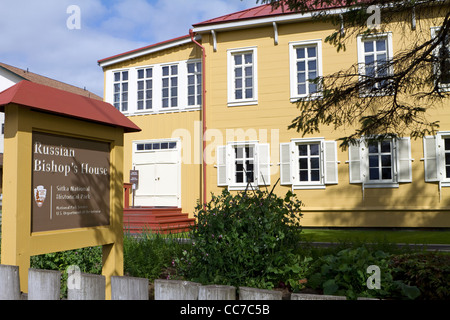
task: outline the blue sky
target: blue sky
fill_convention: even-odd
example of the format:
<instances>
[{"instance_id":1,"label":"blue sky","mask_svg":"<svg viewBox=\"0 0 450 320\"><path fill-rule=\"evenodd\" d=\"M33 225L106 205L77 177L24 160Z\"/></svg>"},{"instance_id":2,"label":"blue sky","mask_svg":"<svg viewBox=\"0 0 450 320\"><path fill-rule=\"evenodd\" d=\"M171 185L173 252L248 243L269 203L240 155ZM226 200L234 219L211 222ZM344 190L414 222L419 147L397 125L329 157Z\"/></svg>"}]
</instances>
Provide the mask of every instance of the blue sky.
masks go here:
<instances>
[{"instance_id":1,"label":"blue sky","mask_svg":"<svg viewBox=\"0 0 450 320\"><path fill-rule=\"evenodd\" d=\"M103 72L96 62L100 59L172 38L188 34L192 24L258 5L255 0L85 0L0 0L0 61L21 68L61 81L87 89L103 97ZM80 29L68 29L67 22L73 16L67 10L72 4L80 8Z\"/></svg>"}]
</instances>

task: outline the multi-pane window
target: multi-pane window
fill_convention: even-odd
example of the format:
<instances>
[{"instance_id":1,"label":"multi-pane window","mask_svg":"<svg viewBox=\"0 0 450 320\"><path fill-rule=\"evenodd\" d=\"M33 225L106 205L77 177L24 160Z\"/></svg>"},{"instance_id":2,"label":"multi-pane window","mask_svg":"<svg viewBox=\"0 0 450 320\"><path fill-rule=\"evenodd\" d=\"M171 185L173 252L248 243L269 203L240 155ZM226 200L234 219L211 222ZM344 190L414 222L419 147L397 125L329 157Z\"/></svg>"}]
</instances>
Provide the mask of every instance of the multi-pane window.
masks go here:
<instances>
[{"instance_id":1,"label":"multi-pane window","mask_svg":"<svg viewBox=\"0 0 450 320\"><path fill-rule=\"evenodd\" d=\"M235 183L253 183L255 180L255 175L254 168L255 160L254 145L247 145L243 146L234 146L234 159Z\"/></svg>"},{"instance_id":2,"label":"multi-pane window","mask_svg":"<svg viewBox=\"0 0 450 320\"><path fill-rule=\"evenodd\" d=\"M320 181L320 143L314 143L312 144L298 144L298 150L299 174L299 182L316 182Z\"/></svg>"},{"instance_id":3,"label":"multi-pane window","mask_svg":"<svg viewBox=\"0 0 450 320\"><path fill-rule=\"evenodd\" d=\"M392 181L393 177L392 140L386 140L382 141L376 141L368 143L369 177L369 181L378 181L387 180Z\"/></svg>"},{"instance_id":4,"label":"multi-pane window","mask_svg":"<svg viewBox=\"0 0 450 320\"><path fill-rule=\"evenodd\" d=\"M364 54L365 72L365 76L373 79L386 77L388 74L388 66L387 39L383 38L384 39L373 39L363 41L364 45ZM373 88L379 89L386 85L386 80L382 81L373 83L372 89Z\"/></svg>"},{"instance_id":5,"label":"multi-pane window","mask_svg":"<svg viewBox=\"0 0 450 320\"><path fill-rule=\"evenodd\" d=\"M247 142L231 142L223 146L218 146L216 154L217 158L217 176L218 186L226 186L231 190L245 190L250 185L251 187L266 186L270 185L270 178L271 174L270 165L270 148L269 144L249 141Z\"/></svg>"},{"instance_id":6,"label":"multi-pane window","mask_svg":"<svg viewBox=\"0 0 450 320\"><path fill-rule=\"evenodd\" d=\"M228 50L228 105L231 106L256 104L258 99L257 86L257 48L246 48L244 49L232 49Z\"/></svg>"},{"instance_id":7,"label":"multi-pane window","mask_svg":"<svg viewBox=\"0 0 450 320\"><path fill-rule=\"evenodd\" d=\"M114 101L113 103L115 108L123 112L128 112L128 80L129 76L128 71L120 71L114 73Z\"/></svg>"},{"instance_id":8,"label":"multi-pane window","mask_svg":"<svg viewBox=\"0 0 450 320\"><path fill-rule=\"evenodd\" d=\"M305 47L300 47L296 48L296 62L297 84L297 95L305 95L317 93L318 89L317 83L313 82L318 76L318 65L317 46L307 46Z\"/></svg>"},{"instance_id":9,"label":"multi-pane window","mask_svg":"<svg viewBox=\"0 0 450 320\"><path fill-rule=\"evenodd\" d=\"M358 59L360 71L360 78L364 83L365 88L363 94L377 93L378 94L390 94L393 88L390 85L391 81L388 79L393 73L391 62L393 54L392 47L392 34L390 33L367 36L358 36L357 40L358 46Z\"/></svg>"},{"instance_id":10,"label":"multi-pane window","mask_svg":"<svg viewBox=\"0 0 450 320\"><path fill-rule=\"evenodd\" d=\"M442 40L438 44L436 48L433 53L434 65L434 71L436 79L436 83L440 89L446 90L450 90L450 35L446 34L447 35L443 35ZM435 38L439 36L439 28L432 28L432 38Z\"/></svg>"},{"instance_id":11,"label":"multi-pane window","mask_svg":"<svg viewBox=\"0 0 450 320\"><path fill-rule=\"evenodd\" d=\"M322 75L322 57L321 40L309 40L307 41L292 42L289 44L290 70L290 89L291 101L296 101L300 98L316 98L320 96L321 92L321 86L320 82Z\"/></svg>"},{"instance_id":12,"label":"multi-pane window","mask_svg":"<svg viewBox=\"0 0 450 320\"><path fill-rule=\"evenodd\" d=\"M202 95L202 66L201 62L187 63L187 84L188 94L187 98L188 102L188 106L196 106L201 105Z\"/></svg>"},{"instance_id":13,"label":"multi-pane window","mask_svg":"<svg viewBox=\"0 0 450 320\"><path fill-rule=\"evenodd\" d=\"M445 172L445 176L448 180L450 177L450 138L444 138L444 156Z\"/></svg>"},{"instance_id":14,"label":"multi-pane window","mask_svg":"<svg viewBox=\"0 0 450 320\"><path fill-rule=\"evenodd\" d=\"M177 142L156 142L150 143L142 143L136 144L136 150L139 151L155 151L172 149L176 149L177 145Z\"/></svg>"},{"instance_id":15,"label":"multi-pane window","mask_svg":"<svg viewBox=\"0 0 450 320\"><path fill-rule=\"evenodd\" d=\"M152 81L153 73L153 68L147 68L145 69L141 69L137 70L137 79L138 77L137 86L137 110L148 110L152 109L153 87L153 79Z\"/></svg>"},{"instance_id":16,"label":"multi-pane window","mask_svg":"<svg viewBox=\"0 0 450 320\"><path fill-rule=\"evenodd\" d=\"M439 56L438 64L439 62L439 83L441 86L445 86L446 88L450 88L450 35L447 34L444 39L443 44L440 45L438 58Z\"/></svg>"},{"instance_id":17,"label":"multi-pane window","mask_svg":"<svg viewBox=\"0 0 450 320\"><path fill-rule=\"evenodd\" d=\"M171 65L169 66L163 66L162 69L162 108L177 107L178 105L178 65Z\"/></svg>"},{"instance_id":18,"label":"multi-pane window","mask_svg":"<svg viewBox=\"0 0 450 320\"><path fill-rule=\"evenodd\" d=\"M400 183L408 183L412 181L411 148L410 137L398 137L390 139L378 140L374 137L370 139L364 138L349 145L349 169L350 183L362 183L366 188L391 187L398 187Z\"/></svg>"},{"instance_id":19,"label":"multi-pane window","mask_svg":"<svg viewBox=\"0 0 450 320\"><path fill-rule=\"evenodd\" d=\"M237 53L233 55L234 67L234 95L236 100L248 99L252 99L254 96L254 85L253 72L254 68L253 61L253 52L247 52L245 53Z\"/></svg>"},{"instance_id":20,"label":"multi-pane window","mask_svg":"<svg viewBox=\"0 0 450 320\"><path fill-rule=\"evenodd\" d=\"M302 138L298 139L293 139L288 143L280 143L280 183L283 185L292 185L293 189L321 189L329 185L338 183L338 172L337 145L336 141L328 141L321 138L312 139L308 138Z\"/></svg>"}]
</instances>

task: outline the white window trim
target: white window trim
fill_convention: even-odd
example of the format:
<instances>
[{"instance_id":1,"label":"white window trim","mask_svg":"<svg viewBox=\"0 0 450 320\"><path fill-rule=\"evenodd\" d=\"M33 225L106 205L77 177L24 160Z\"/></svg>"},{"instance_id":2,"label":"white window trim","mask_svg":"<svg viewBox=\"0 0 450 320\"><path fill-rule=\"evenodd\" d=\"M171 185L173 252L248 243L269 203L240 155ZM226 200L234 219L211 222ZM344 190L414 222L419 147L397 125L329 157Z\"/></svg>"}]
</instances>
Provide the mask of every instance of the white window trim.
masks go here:
<instances>
[{"instance_id":1,"label":"white window trim","mask_svg":"<svg viewBox=\"0 0 450 320\"><path fill-rule=\"evenodd\" d=\"M134 93L136 96L136 105L135 112L138 113L152 113L155 111L153 111L155 103L154 99L155 91L154 93L155 87L155 71L153 66L145 66L143 67L137 67L136 70L136 89ZM144 89L144 100L143 98L144 106L142 110L138 110L138 100L139 100L137 96L138 94L138 81L144 81L144 82L149 79L153 80L152 81L152 97L151 99L152 103L152 107L151 109L147 109L145 105L146 99L145 97L147 89ZM140 70L144 70L144 74L147 69L151 69L152 71L152 78L146 78L145 75L143 79L139 79L138 76L138 71ZM146 88L145 84L144 83L144 88Z\"/></svg>"},{"instance_id":2,"label":"white window trim","mask_svg":"<svg viewBox=\"0 0 450 320\"><path fill-rule=\"evenodd\" d=\"M289 170L290 177L288 181L282 181L281 185L292 185L292 190L321 189L325 189L327 185L338 184L338 167L339 162L337 159L337 146L335 141L328 141L322 137L317 138L299 138L291 139L290 143L284 143L280 144L280 165L289 167L281 170ZM320 181L314 182L306 182L300 181L299 177L298 158L299 158L297 145L302 144L313 144L318 143L320 148L319 152L320 156ZM327 162L329 162L325 153L325 143L332 143L334 150L333 149L334 155L333 166L334 175L337 179L334 181L327 181ZM289 144L289 165L288 164L286 159L282 159L283 145L286 147ZM280 171L280 176L284 174Z\"/></svg>"},{"instance_id":3,"label":"white window trim","mask_svg":"<svg viewBox=\"0 0 450 320\"><path fill-rule=\"evenodd\" d=\"M227 69L228 103L228 107L254 105L258 104L258 65L257 46L249 47L231 49L227 49ZM235 99L234 84L234 68L233 55L237 53L244 53L247 52L252 52L253 56L253 98L249 99Z\"/></svg>"},{"instance_id":4,"label":"white window trim","mask_svg":"<svg viewBox=\"0 0 450 320\"><path fill-rule=\"evenodd\" d=\"M387 40L387 56L388 54L387 60L392 61L393 57L393 37L392 32L386 32L384 33L380 33L368 35L357 35L357 44L358 66L358 72L360 81L364 80L365 72L365 57L364 44L364 40L371 40L375 39L384 38ZM360 97L373 96L376 94L369 93L363 88L360 93ZM389 74L395 74L392 65L389 70ZM382 96L386 94L384 94L380 93L375 95Z\"/></svg>"},{"instance_id":5,"label":"white window trim","mask_svg":"<svg viewBox=\"0 0 450 320\"><path fill-rule=\"evenodd\" d=\"M185 91L186 89L186 105L185 109L188 109L197 110L201 108L201 100L199 104L189 105L188 102L188 76L189 74L187 68L188 64L194 63L195 64L200 63L203 61L200 59L193 59L191 60L187 60L186 63L186 86ZM201 93L202 96L203 94L203 87L202 78L200 81ZM201 71L200 75L201 77L204 71L204 67L201 63ZM197 85L196 83L195 89L197 89ZM195 100L197 101L197 96Z\"/></svg>"},{"instance_id":6,"label":"white window trim","mask_svg":"<svg viewBox=\"0 0 450 320\"><path fill-rule=\"evenodd\" d=\"M127 116L153 114L174 113L188 111L202 110L200 105L188 106L188 100L187 93L188 89L187 72L187 64L193 62L201 62L201 59L190 59L188 60L176 61L164 63L144 65L134 67L109 70L105 72L105 101L111 104L114 103L114 72L128 71L128 108L127 112L121 112ZM174 107L162 108L162 66L175 65L178 65L178 106ZM152 67L153 71L153 78L152 76L153 86L152 109L137 110L137 94L138 70ZM202 72L204 72L204 66L202 66Z\"/></svg>"},{"instance_id":7,"label":"white window trim","mask_svg":"<svg viewBox=\"0 0 450 320\"><path fill-rule=\"evenodd\" d=\"M392 181L380 180L379 181L373 180L369 180L369 160L367 143L365 138L363 137L356 146L351 145L349 148L349 169L350 183L355 184L362 184L364 188L398 188L401 183L408 183L412 182L412 169L411 162L415 160L411 158L411 146L409 137L399 138L392 138L392 160L391 158L393 173ZM408 158L400 158L400 141L406 141L408 148ZM400 170L405 168L400 166L402 162L408 162L408 178L401 179L400 174ZM359 174L358 178L352 178L352 165L356 165L359 170ZM358 152L357 157L352 157L354 152Z\"/></svg>"},{"instance_id":8,"label":"white window trim","mask_svg":"<svg viewBox=\"0 0 450 320\"><path fill-rule=\"evenodd\" d=\"M131 73L132 73L130 69L128 68L125 68L121 69L113 70L110 75L110 83L109 87L110 91L110 101L107 101L114 106L114 85L116 82L114 79L114 74L118 72L122 73L123 72L128 72L128 80L126 81L119 81L118 83L123 84L121 83L127 82L128 84L128 102L127 111L122 111L122 97L120 100L120 105L118 110L124 114L125 115L129 114L130 112L130 100L132 97L132 90L131 83L132 85ZM122 96L122 90L121 88L120 93Z\"/></svg>"},{"instance_id":9,"label":"white window trim","mask_svg":"<svg viewBox=\"0 0 450 320\"><path fill-rule=\"evenodd\" d=\"M450 91L450 83L448 84L443 84L439 83L437 84L439 88L439 89L445 92L448 91ZM440 27L431 27L431 36L432 38L436 37L436 33L439 31ZM433 66L434 73L438 73L441 71L435 66ZM435 50L432 55L436 55L440 47L440 44Z\"/></svg>"},{"instance_id":10,"label":"white window trim","mask_svg":"<svg viewBox=\"0 0 450 320\"><path fill-rule=\"evenodd\" d=\"M314 40L301 41L289 42L289 53L290 75L290 101L295 102L301 98L312 99L316 99L321 97L322 95L320 87L318 87L318 92L314 94L310 95L310 94L299 95L297 89L297 83L296 50L297 47L305 47L313 45L317 47L317 77L323 77L322 60L322 39L316 39Z\"/></svg>"},{"instance_id":11,"label":"white window trim","mask_svg":"<svg viewBox=\"0 0 450 320\"><path fill-rule=\"evenodd\" d=\"M217 160L217 164L216 168L218 169L217 176L218 186L227 186L229 191L236 190L244 190L248 188L258 189L261 186L266 185L270 185L270 145L265 143L260 143L257 141L237 141L235 142L230 142L222 146L218 146L216 152ZM254 148L254 182L250 184L244 183L236 183L234 179L235 174L234 157L234 147L239 146L244 146L247 145L252 145Z\"/></svg>"},{"instance_id":12,"label":"white window trim","mask_svg":"<svg viewBox=\"0 0 450 320\"><path fill-rule=\"evenodd\" d=\"M445 178L445 151L444 138L450 138L450 131L438 131L435 136L430 136L424 137L424 154L425 176L425 182L439 182L440 187L450 187L450 178ZM430 142L435 148L434 150L430 150L433 152L430 156L427 151L426 140L430 138ZM434 167L436 171L435 172L429 172L428 166L431 161L431 167ZM434 174L433 178L426 178L430 176L430 173Z\"/></svg>"},{"instance_id":13,"label":"white window trim","mask_svg":"<svg viewBox=\"0 0 450 320\"><path fill-rule=\"evenodd\" d=\"M230 182L228 186L229 190L245 190L248 186L255 189L258 188L258 182L257 178L258 178L259 165L258 156L259 156L257 148L258 142L234 142L228 144L231 148L230 167ZM235 168L234 164L235 158L235 154L233 149L236 147L242 147L248 145L253 146L254 176L254 182L249 184L245 182L243 183L238 183L233 180L235 173Z\"/></svg>"}]
</instances>

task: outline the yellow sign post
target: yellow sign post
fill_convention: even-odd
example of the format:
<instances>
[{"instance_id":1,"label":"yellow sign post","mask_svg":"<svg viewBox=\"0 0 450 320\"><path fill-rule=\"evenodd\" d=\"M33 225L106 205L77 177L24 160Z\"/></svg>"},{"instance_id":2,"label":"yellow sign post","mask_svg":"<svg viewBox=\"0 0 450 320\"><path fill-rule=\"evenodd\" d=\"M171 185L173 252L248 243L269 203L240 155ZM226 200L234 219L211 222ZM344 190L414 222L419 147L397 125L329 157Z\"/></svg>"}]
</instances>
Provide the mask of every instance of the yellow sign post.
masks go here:
<instances>
[{"instance_id":1,"label":"yellow sign post","mask_svg":"<svg viewBox=\"0 0 450 320\"><path fill-rule=\"evenodd\" d=\"M0 94L0 105L5 113L5 126L1 263L19 266L21 291L28 292L28 272L31 256L48 253L101 245L103 249L102 272L106 279L106 299L110 298L110 276L123 275L123 134L141 130L109 104L27 81L23 81Z\"/></svg>"}]
</instances>

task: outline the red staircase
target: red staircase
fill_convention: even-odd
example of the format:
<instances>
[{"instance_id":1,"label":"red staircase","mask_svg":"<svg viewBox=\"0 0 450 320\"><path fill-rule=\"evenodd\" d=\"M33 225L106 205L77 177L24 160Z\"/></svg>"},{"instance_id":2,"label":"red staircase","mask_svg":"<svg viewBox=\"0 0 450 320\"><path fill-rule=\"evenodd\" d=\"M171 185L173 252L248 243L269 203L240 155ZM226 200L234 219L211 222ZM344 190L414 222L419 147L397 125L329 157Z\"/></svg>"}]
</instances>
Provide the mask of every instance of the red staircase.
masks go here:
<instances>
[{"instance_id":1,"label":"red staircase","mask_svg":"<svg viewBox=\"0 0 450 320\"><path fill-rule=\"evenodd\" d=\"M195 219L189 218L187 213L182 213L182 208L170 207L130 207L128 208L124 208L123 222L124 226L124 232L132 234L146 232L161 233L163 234L184 232L190 230L190 227L195 224Z\"/></svg>"},{"instance_id":2,"label":"red staircase","mask_svg":"<svg viewBox=\"0 0 450 320\"><path fill-rule=\"evenodd\" d=\"M182 212L182 208L172 207L129 207L129 197L131 189L131 183L125 183L124 186L125 192L123 218L124 232L131 234L146 232L161 233L165 234L170 233L176 233L188 231L195 223L195 219L189 218L188 214Z\"/></svg>"}]
</instances>

